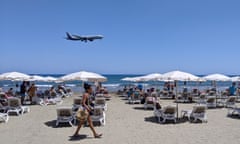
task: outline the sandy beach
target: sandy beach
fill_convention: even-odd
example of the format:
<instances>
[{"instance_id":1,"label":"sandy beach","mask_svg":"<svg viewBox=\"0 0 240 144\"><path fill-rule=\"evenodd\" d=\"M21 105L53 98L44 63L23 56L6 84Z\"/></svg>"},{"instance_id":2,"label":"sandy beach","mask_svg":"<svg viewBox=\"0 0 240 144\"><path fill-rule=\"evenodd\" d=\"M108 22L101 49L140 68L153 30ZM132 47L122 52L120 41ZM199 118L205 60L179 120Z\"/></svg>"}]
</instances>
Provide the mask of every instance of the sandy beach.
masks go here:
<instances>
[{"instance_id":1,"label":"sandy beach","mask_svg":"<svg viewBox=\"0 0 240 144\"><path fill-rule=\"evenodd\" d=\"M110 144L114 143L123 144L155 144L159 143L170 144L176 143L181 144L191 143L200 144L227 144L225 143L234 144L239 144L240 140L240 125L239 127L240 118L235 118L227 117L227 109L225 108L208 109L207 111L208 123L191 123L183 120L176 123L159 124L153 114L153 110L144 110L143 104L128 104L127 101L117 95L113 94L111 100L107 101L108 109L106 112L106 126L95 126L97 133L103 133L103 137L100 139L94 139L90 127L82 127L80 131L80 137L74 138L72 136L77 126L72 127L67 125L62 125L58 127L55 127L56 117L56 108L62 106L72 106L73 100L77 95L72 96L74 97L65 98L63 104L59 105L52 105L44 106L34 105L30 106L31 112L18 116L10 116L8 123L0 123L0 135L1 143L8 144L32 144L55 143L59 143L70 144L74 143L103 144ZM194 104L179 104L179 112L182 110L191 110ZM161 105L176 104L171 100L161 100ZM239 103L236 105L240 106Z\"/></svg>"}]
</instances>

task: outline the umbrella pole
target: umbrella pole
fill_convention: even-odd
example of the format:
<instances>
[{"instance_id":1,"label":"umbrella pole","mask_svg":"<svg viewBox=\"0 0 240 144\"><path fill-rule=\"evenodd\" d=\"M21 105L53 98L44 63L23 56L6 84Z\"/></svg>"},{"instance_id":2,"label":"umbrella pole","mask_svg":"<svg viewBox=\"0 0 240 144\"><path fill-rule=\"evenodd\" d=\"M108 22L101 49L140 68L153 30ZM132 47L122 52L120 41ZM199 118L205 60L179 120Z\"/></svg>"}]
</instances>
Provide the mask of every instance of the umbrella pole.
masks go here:
<instances>
[{"instance_id":1,"label":"umbrella pole","mask_svg":"<svg viewBox=\"0 0 240 144\"><path fill-rule=\"evenodd\" d=\"M178 103L177 99L178 93L178 83L177 85L178 81L177 80L175 81L176 87L176 93L175 97L176 103L177 115L177 119L179 119L178 114Z\"/></svg>"},{"instance_id":2,"label":"umbrella pole","mask_svg":"<svg viewBox=\"0 0 240 144\"><path fill-rule=\"evenodd\" d=\"M217 82L215 80L215 85L216 95L215 93L216 97L215 101L216 103L216 108L217 106L217 97L218 93L217 86Z\"/></svg>"}]
</instances>

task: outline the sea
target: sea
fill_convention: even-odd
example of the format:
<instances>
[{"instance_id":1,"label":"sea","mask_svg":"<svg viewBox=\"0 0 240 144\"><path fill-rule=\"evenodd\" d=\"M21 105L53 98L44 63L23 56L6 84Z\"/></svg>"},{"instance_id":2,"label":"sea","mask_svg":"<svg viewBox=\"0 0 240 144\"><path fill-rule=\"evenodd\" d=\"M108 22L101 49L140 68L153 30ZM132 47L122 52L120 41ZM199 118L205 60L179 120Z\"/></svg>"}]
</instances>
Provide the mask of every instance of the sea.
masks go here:
<instances>
[{"instance_id":1,"label":"sea","mask_svg":"<svg viewBox=\"0 0 240 144\"><path fill-rule=\"evenodd\" d=\"M142 85L144 89L153 88L159 89L162 90L165 82L161 81L136 82L125 81L121 80L126 77L132 77L141 76L143 75L135 74L102 74L107 78L107 82L102 82L102 86L106 88L109 92L116 92L123 89L126 86L133 86ZM184 88L186 87L190 89L197 88L201 90L213 88L215 86L217 86L216 87L218 91L222 91L228 88L233 83L230 81L221 81L215 82L215 85L212 81L198 82L190 82L177 81L178 91L180 91ZM57 85L63 85L68 88L70 88L75 92L83 92L83 87L82 89L83 82L81 81L68 81L59 83L53 82L49 82L33 81L39 89L44 90L48 89L53 86L57 87ZM11 87L15 89L17 84L20 85L22 81L8 81L4 80L6 81L0 81L0 87L5 91L6 91ZM30 75L49 76L57 78L59 78L65 74L28 74ZM90 84L94 86L95 86L95 83L89 82L88 83ZM204 75L199 75L197 76L201 77ZM235 75L230 75L231 77Z\"/></svg>"}]
</instances>

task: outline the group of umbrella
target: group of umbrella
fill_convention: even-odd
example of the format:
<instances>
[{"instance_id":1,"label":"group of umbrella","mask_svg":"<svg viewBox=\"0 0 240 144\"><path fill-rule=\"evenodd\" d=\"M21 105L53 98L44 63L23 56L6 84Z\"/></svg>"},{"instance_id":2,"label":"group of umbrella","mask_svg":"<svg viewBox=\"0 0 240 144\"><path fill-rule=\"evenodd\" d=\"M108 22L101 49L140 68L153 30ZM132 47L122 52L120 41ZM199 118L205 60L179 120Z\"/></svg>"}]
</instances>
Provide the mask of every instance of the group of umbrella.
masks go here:
<instances>
[{"instance_id":1,"label":"group of umbrella","mask_svg":"<svg viewBox=\"0 0 240 144\"><path fill-rule=\"evenodd\" d=\"M154 73L142 76L132 77L127 77L122 79L122 80L127 81L137 82L152 81L197 81L201 82L206 81L240 81L240 77L239 76L231 77L227 76L223 74L215 73L216 74L211 74L201 77L194 75L193 74L181 71L172 71L162 74L158 73Z\"/></svg>"},{"instance_id":2,"label":"group of umbrella","mask_svg":"<svg viewBox=\"0 0 240 144\"><path fill-rule=\"evenodd\" d=\"M127 77L120 79L123 81L131 81L135 82L148 81L240 81L240 77L239 76L231 77L221 74L217 74L219 73L207 75L203 77L199 77L190 73L185 72L181 71L172 71L162 74L158 73L154 73L146 75L134 77ZM34 81L55 82L71 81L76 80L82 81L99 82L103 82L107 81L107 78L99 74L92 72L83 71L79 71L79 72L70 73L58 78L52 77L50 76L44 77L37 75L30 75L18 72L8 72L0 74L0 80L23 81Z\"/></svg>"},{"instance_id":3,"label":"group of umbrella","mask_svg":"<svg viewBox=\"0 0 240 144\"><path fill-rule=\"evenodd\" d=\"M240 78L239 76L231 77L221 74L217 73L213 74L211 74L201 77L199 77L190 73L179 71L172 71L162 74L158 73L154 73L142 76L132 77L127 77L122 79L122 80L127 81L137 82L154 81L163 81L167 82L172 81L176 82L179 81L194 81L198 82L211 81L215 81L213 82L220 81L236 81L240 82ZM177 111L177 119L178 117L178 102L176 103ZM176 86L176 93L177 91L177 84Z\"/></svg>"},{"instance_id":4,"label":"group of umbrella","mask_svg":"<svg viewBox=\"0 0 240 144\"><path fill-rule=\"evenodd\" d=\"M64 75L64 76L57 78L49 76L43 77L44 76L34 75L29 75L24 73L16 72L8 72L0 74L0 80L4 80L19 81L35 81L52 82L58 82L71 81L76 80L85 81L98 82L102 82L107 81L107 78L99 74L91 72L81 71L80 72L76 72Z\"/></svg>"}]
</instances>

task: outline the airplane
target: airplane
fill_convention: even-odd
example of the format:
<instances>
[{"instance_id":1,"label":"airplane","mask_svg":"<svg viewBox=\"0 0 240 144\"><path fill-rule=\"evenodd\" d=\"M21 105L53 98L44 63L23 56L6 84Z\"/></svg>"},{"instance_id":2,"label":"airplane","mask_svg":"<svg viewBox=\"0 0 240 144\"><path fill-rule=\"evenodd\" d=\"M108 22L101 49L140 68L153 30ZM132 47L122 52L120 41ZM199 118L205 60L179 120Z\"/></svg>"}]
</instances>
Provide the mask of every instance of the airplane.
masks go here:
<instances>
[{"instance_id":1,"label":"airplane","mask_svg":"<svg viewBox=\"0 0 240 144\"><path fill-rule=\"evenodd\" d=\"M66 33L67 37L66 38L67 40L71 40L76 41L78 40L86 42L88 41L92 41L96 39L101 39L104 37L102 35L98 35L88 36L84 36L74 35L70 35L67 31Z\"/></svg>"}]
</instances>

